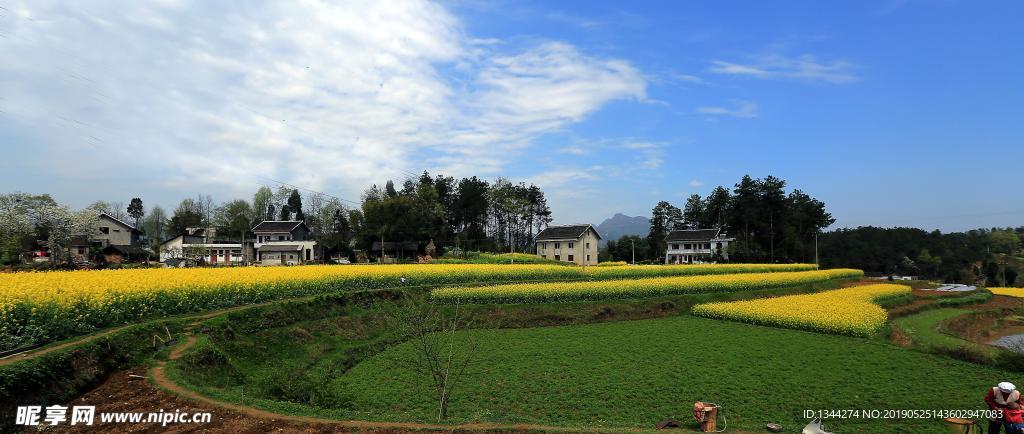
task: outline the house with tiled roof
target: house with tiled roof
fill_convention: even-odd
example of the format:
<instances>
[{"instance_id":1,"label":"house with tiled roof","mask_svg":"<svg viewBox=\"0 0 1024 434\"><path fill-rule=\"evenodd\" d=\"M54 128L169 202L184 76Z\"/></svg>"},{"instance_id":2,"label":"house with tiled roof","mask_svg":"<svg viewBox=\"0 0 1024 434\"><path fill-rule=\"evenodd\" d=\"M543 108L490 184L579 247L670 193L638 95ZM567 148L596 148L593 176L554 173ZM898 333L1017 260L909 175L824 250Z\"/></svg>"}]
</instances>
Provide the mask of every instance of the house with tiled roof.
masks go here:
<instances>
[{"instance_id":1,"label":"house with tiled roof","mask_svg":"<svg viewBox=\"0 0 1024 434\"><path fill-rule=\"evenodd\" d=\"M571 225L550 226L541 231L536 238L536 251L539 256L556 261L571 262L581 265L596 265L598 261L598 244L601 237L592 224L575 224Z\"/></svg>"},{"instance_id":2,"label":"house with tiled roof","mask_svg":"<svg viewBox=\"0 0 1024 434\"><path fill-rule=\"evenodd\" d=\"M311 239L311 230L303 221L264 221L251 228L256 240L253 245L255 253L255 262L260 265L294 265L312 262L319 259L317 242Z\"/></svg>"},{"instance_id":3,"label":"house with tiled roof","mask_svg":"<svg viewBox=\"0 0 1024 434\"><path fill-rule=\"evenodd\" d=\"M736 238L730 238L719 228L713 229L683 229L670 231L666 238L667 247L665 260L666 264L700 263L713 262L717 256L728 261L728 245Z\"/></svg>"}]
</instances>

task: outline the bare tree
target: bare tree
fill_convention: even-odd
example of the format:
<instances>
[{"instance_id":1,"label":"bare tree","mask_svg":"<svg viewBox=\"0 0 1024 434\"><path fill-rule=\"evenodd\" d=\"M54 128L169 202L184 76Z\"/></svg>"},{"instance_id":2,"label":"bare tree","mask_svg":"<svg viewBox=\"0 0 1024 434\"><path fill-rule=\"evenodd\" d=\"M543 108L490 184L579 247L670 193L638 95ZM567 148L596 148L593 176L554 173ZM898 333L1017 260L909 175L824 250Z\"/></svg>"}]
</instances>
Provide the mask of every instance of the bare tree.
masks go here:
<instances>
[{"instance_id":1,"label":"bare tree","mask_svg":"<svg viewBox=\"0 0 1024 434\"><path fill-rule=\"evenodd\" d=\"M388 309L387 319L391 324L407 341L413 348L412 354L395 360L400 368L410 369L416 374L426 376L430 379L438 406L438 422L448 418L449 402L457 387L479 352L480 342L473 334L457 333L458 329L471 329L472 323L467 317L459 315L460 305L450 306L451 313L446 312L444 308L425 300L425 296L409 295L397 302L393 309Z\"/></svg>"}]
</instances>

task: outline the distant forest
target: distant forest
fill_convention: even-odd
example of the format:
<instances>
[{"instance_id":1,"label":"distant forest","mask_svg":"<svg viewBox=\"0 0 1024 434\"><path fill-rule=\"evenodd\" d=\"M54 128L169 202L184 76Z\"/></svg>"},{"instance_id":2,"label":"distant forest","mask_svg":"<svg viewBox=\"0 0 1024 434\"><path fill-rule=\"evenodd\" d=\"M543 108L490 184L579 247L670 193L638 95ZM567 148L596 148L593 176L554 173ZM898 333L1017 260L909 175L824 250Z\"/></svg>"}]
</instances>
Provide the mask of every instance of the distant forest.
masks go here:
<instances>
[{"instance_id":1,"label":"distant forest","mask_svg":"<svg viewBox=\"0 0 1024 434\"><path fill-rule=\"evenodd\" d=\"M977 229L965 232L942 233L938 231L930 232L914 228L893 228L861 227L854 229L841 229L821 234L818 243L822 267L849 267L862 269L868 273L912 275L949 282L977 284L992 286L1024 286L1024 278L1018 279L1024 260L1021 255L1024 242L1024 226L1016 228Z\"/></svg>"},{"instance_id":2,"label":"distant forest","mask_svg":"<svg viewBox=\"0 0 1024 434\"><path fill-rule=\"evenodd\" d=\"M729 259L734 262L814 262L814 247L815 235L836 221L825 209L825 204L797 188L786 193L786 181L772 176L757 180L747 174L731 190L721 186L716 187L706 198L696 194L690 196L680 208L666 201L659 202L652 210L650 230L646 237L628 236L609 241L603 255L605 260L630 261L635 256L637 262L663 262L666 248L665 237L674 229L719 228L737 240L729 245Z\"/></svg>"},{"instance_id":3,"label":"distant forest","mask_svg":"<svg viewBox=\"0 0 1024 434\"><path fill-rule=\"evenodd\" d=\"M1016 278L1024 269L1024 227L982 229L952 233L930 232L914 228L888 228L864 227L823 231L835 222L823 203L798 188L786 193L786 181L772 176L757 180L747 175L731 188L715 187L708 196L690 195L681 208L662 200L652 210L649 233L645 236L629 235L608 241L600 260L635 261L639 263L663 263L665 253L665 237L672 229L719 228L737 240L729 245L729 257L731 262L815 262L815 235L817 235L817 260L826 268L848 267L861 269L870 274L909 275L949 282L989 285L1024 286L1024 278Z\"/></svg>"}]
</instances>

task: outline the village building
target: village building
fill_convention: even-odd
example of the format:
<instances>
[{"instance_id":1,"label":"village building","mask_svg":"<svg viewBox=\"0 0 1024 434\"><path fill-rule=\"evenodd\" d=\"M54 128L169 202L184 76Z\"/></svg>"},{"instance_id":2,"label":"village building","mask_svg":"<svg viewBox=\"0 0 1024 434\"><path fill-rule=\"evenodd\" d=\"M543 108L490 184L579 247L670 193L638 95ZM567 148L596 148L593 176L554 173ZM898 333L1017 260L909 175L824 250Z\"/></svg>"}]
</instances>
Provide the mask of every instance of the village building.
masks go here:
<instances>
[{"instance_id":1,"label":"village building","mask_svg":"<svg viewBox=\"0 0 1024 434\"><path fill-rule=\"evenodd\" d=\"M682 264L715 262L717 257L728 261L728 245L736 238L730 238L718 228L713 229L695 229L673 230L667 235L666 240L667 247L665 260L665 264Z\"/></svg>"},{"instance_id":2,"label":"village building","mask_svg":"<svg viewBox=\"0 0 1024 434\"><path fill-rule=\"evenodd\" d=\"M102 256L99 260L111 263L116 263L147 260L152 253L149 249L145 248L146 238L142 231L134 226L104 212L98 215L94 232L90 234L81 234L73 236L67 246L70 255L73 261L78 262L87 261L94 257Z\"/></svg>"},{"instance_id":3,"label":"village building","mask_svg":"<svg viewBox=\"0 0 1024 434\"><path fill-rule=\"evenodd\" d=\"M175 266L185 261L192 261L210 265L242 265L253 256L251 244L236 240L218 238L216 228L187 228L185 232L161 243L160 252L160 262L170 265Z\"/></svg>"},{"instance_id":4,"label":"village building","mask_svg":"<svg viewBox=\"0 0 1024 434\"><path fill-rule=\"evenodd\" d=\"M578 224L575 225L550 226L541 231L536 238L536 252L539 256L556 261L572 262L578 265L596 265L598 261L598 244L601 238L595 228L589 224Z\"/></svg>"},{"instance_id":5,"label":"village building","mask_svg":"<svg viewBox=\"0 0 1024 434\"><path fill-rule=\"evenodd\" d=\"M255 237L253 247L255 254L255 262L260 265L295 265L317 261L319 257L316 241L310 238L311 231L303 221L264 221L255 226L252 230Z\"/></svg>"}]
</instances>

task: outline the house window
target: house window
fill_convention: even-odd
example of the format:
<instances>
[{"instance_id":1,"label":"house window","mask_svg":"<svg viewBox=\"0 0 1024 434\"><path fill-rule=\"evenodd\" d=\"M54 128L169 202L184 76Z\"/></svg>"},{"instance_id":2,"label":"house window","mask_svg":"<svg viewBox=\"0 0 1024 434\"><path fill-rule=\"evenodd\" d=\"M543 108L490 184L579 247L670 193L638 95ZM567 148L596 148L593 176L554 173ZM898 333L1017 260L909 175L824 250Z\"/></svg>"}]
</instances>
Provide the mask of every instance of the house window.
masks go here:
<instances>
[{"instance_id":1,"label":"house window","mask_svg":"<svg viewBox=\"0 0 1024 434\"><path fill-rule=\"evenodd\" d=\"M588 251L590 248L590 243L588 242L586 242L585 247Z\"/></svg>"},{"instance_id":2,"label":"house window","mask_svg":"<svg viewBox=\"0 0 1024 434\"><path fill-rule=\"evenodd\" d=\"M285 240L285 236L283 235L279 235L278 238L279 241L283 241Z\"/></svg>"},{"instance_id":3,"label":"house window","mask_svg":"<svg viewBox=\"0 0 1024 434\"><path fill-rule=\"evenodd\" d=\"M555 242L554 247L555 249L559 249L560 247L560 243Z\"/></svg>"},{"instance_id":4,"label":"house window","mask_svg":"<svg viewBox=\"0 0 1024 434\"><path fill-rule=\"evenodd\" d=\"M84 255L85 253L85 248L83 247L78 247L77 249L77 253L80 255Z\"/></svg>"},{"instance_id":5,"label":"house window","mask_svg":"<svg viewBox=\"0 0 1024 434\"><path fill-rule=\"evenodd\" d=\"M568 260L569 262L573 262L574 260L574 255L568 255Z\"/></svg>"},{"instance_id":6,"label":"house window","mask_svg":"<svg viewBox=\"0 0 1024 434\"><path fill-rule=\"evenodd\" d=\"M586 255L586 261L589 262L590 260L590 255L588 255L590 254Z\"/></svg>"},{"instance_id":7,"label":"house window","mask_svg":"<svg viewBox=\"0 0 1024 434\"><path fill-rule=\"evenodd\" d=\"M101 233L105 234L109 234L109 227L100 227L99 230Z\"/></svg>"},{"instance_id":8,"label":"house window","mask_svg":"<svg viewBox=\"0 0 1024 434\"><path fill-rule=\"evenodd\" d=\"M679 250L679 244L673 244L673 250Z\"/></svg>"},{"instance_id":9,"label":"house window","mask_svg":"<svg viewBox=\"0 0 1024 434\"><path fill-rule=\"evenodd\" d=\"M721 248L722 250L722 244L723 243L720 242L716 243L716 248L720 250Z\"/></svg>"},{"instance_id":10,"label":"house window","mask_svg":"<svg viewBox=\"0 0 1024 434\"><path fill-rule=\"evenodd\" d=\"M554 260L556 261L560 261L560 255L556 255L558 254L554 255ZM557 242L556 245L557 247Z\"/></svg>"},{"instance_id":11,"label":"house window","mask_svg":"<svg viewBox=\"0 0 1024 434\"><path fill-rule=\"evenodd\" d=\"M574 244L575 243L571 242L567 244L569 249L573 249L574 248Z\"/></svg>"},{"instance_id":12,"label":"house window","mask_svg":"<svg viewBox=\"0 0 1024 434\"><path fill-rule=\"evenodd\" d=\"M541 242L543 243L539 243L539 247L543 250L545 248L546 244L546 243Z\"/></svg>"}]
</instances>

